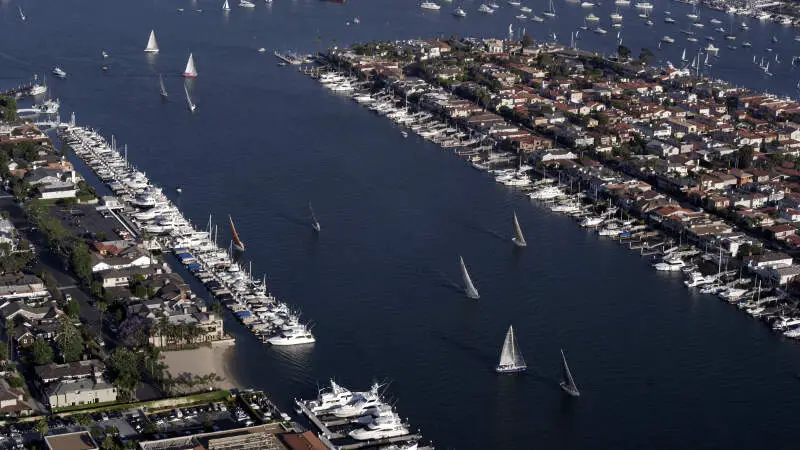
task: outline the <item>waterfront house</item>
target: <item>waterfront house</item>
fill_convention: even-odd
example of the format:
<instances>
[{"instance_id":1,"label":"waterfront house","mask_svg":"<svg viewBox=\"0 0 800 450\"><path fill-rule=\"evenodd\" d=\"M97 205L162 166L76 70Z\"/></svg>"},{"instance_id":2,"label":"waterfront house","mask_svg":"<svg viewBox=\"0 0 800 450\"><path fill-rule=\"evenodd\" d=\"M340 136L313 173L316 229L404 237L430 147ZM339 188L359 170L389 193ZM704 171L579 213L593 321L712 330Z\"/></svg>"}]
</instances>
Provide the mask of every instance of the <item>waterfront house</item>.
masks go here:
<instances>
[{"instance_id":1,"label":"waterfront house","mask_svg":"<svg viewBox=\"0 0 800 450\"><path fill-rule=\"evenodd\" d=\"M91 253L92 263L92 272L100 272L113 269L118 270L126 269L134 267L149 267L152 263L152 259L147 251L137 246L131 246L116 254Z\"/></svg>"},{"instance_id":2,"label":"waterfront house","mask_svg":"<svg viewBox=\"0 0 800 450\"><path fill-rule=\"evenodd\" d=\"M764 254L748 256L743 259L744 262L748 268L755 270L770 268L787 267L793 265L793 258L787 254L780 252L765 251Z\"/></svg>"},{"instance_id":3,"label":"waterfront house","mask_svg":"<svg viewBox=\"0 0 800 450\"><path fill-rule=\"evenodd\" d=\"M89 378L100 375L105 371L106 367L102 361L94 359L61 364L52 363L35 367L34 371L38 382L42 384L46 384L58 381L71 381Z\"/></svg>"},{"instance_id":4,"label":"waterfront house","mask_svg":"<svg viewBox=\"0 0 800 450\"><path fill-rule=\"evenodd\" d=\"M44 393L44 398L51 409L58 408L81 405L88 405L100 403L116 402L118 395L117 388L104 380L101 376L73 381L57 381L47 386L43 389Z\"/></svg>"}]
</instances>

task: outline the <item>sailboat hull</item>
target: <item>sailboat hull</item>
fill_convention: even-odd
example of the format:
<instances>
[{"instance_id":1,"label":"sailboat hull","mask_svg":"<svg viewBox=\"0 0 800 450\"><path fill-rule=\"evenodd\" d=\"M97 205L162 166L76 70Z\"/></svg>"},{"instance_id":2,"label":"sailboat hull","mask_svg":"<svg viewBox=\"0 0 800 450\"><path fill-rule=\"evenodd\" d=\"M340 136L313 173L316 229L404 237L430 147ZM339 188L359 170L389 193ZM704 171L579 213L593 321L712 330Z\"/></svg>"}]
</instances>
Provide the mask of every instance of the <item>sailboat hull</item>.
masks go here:
<instances>
[{"instance_id":1,"label":"sailboat hull","mask_svg":"<svg viewBox=\"0 0 800 450\"><path fill-rule=\"evenodd\" d=\"M518 247L526 247L527 245L527 243L515 237L516 238L512 238L512 242Z\"/></svg>"},{"instance_id":2,"label":"sailboat hull","mask_svg":"<svg viewBox=\"0 0 800 450\"><path fill-rule=\"evenodd\" d=\"M188 78L193 78L197 77L197 73L191 73L185 72L184 74L183 72L183 77Z\"/></svg>"},{"instance_id":3,"label":"sailboat hull","mask_svg":"<svg viewBox=\"0 0 800 450\"><path fill-rule=\"evenodd\" d=\"M580 392L573 388L567 383L563 381L559 383L562 390L571 396L575 397L579 397L580 396Z\"/></svg>"},{"instance_id":4,"label":"sailboat hull","mask_svg":"<svg viewBox=\"0 0 800 450\"><path fill-rule=\"evenodd\" d=\"M527 366L500 366L498 365L495 369L497 373L514 373L523 372L527 370Z\"/></svg>"},{"instance_id":5,"label":"sailboat hull","mask_svg":"<svg viewBox=\"0 0 800 450\"><path fill-rule=\"evenodd\" d=\"M243 252L245 251L245 247L242 245L233 244L233 248L238 251Z\"/></svg>"}]
</instances>

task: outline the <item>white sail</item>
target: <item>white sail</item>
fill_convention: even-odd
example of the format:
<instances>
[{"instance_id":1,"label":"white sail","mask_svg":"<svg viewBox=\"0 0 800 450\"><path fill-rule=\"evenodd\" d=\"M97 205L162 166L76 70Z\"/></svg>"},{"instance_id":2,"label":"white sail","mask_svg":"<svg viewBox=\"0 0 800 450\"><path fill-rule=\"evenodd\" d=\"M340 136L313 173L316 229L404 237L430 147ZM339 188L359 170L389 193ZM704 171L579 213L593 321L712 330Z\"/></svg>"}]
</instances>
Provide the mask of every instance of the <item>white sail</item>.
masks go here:
<instances>
[{"instance_id":1,"label":"white sail","mask_svg":"<svg viewBox=\"0 0 800 450\"><path fill-rule=\"evenodd\" d=\"M190 53L185 70L183 75L186 77L195 77L198 75L196 69L192 53Z\"/></svg>"},{"instance_id":2,"label":"white sail","mask_svg":"<svg viewBox=\"0 0 800 450\"><path fill-rule=\"evenodd\" d=\"M315 231L320 232L321 228L320 224L315 214L310 202L309 203L309 210L311 215L312 223L312 227Z\"/></svg>"},{"instance_id":3,"label":"white sail","mask_svg":"<svg viewBox=\"0 0 800 450\"><path fill-rule=\"evenodd\" d=\"M160 92L161 96L166 98L168 95L167 90L166 92L165 86L163 80L163 78L161 74L159 74L160 86Z\"/></svg>"},{"instance_id":4,"label":"white sail","mask_svg":"<svg viewBox=\"0 0 800 450\"><path fill-rule=\"evenodd\" d=\"M496 370L499 372L512 372L525 370L527 367L524 359L518 348L512 325L510 325L507 332L501 352L500 359Z\"/></svg>"},{"instance_id":5,"label":"white sail","mask_svg":"<svg viewBox=\"0 0 800 450\"><path fill-rule=\"evenodd\" d=\"M192 101L189 94L187 86L184 83L184 87L187 103L189 108L191 112L195 112L196 106Z\"/></svg>"},{"instance_id":6,"label":"white sail","mask_svg":"<svg viewBox=\"0 0 800 450\"><path fill-rule=\"evenodd\" d=\"M573 378L565 357L564 353L562 348L561 352L562 358L562 380L560 384L563 390L573 396L579 396L580 394L578 389Z\"/></svg>"},{"instance_id":7,"label":"white sail","mask_svg":"<svg viewBox=\"0 0 800 450\"><path fill-rule=\"evenodd\" d=\"M518 220L516 213L515 212L513 216L514 222L514 236L512 240L516 246L521 247L525 247L527 244L523 234L520 226Z\"/></svg>"},{"instance_id":8,"label":"white sail","mask_svg":"<svg viewBox=\"0 0 800 450\"><path fill-rule=\"evenodd\" d=\"M681 58L682 61L686 61L686 50L684 47Z\"/></svg>"},{"instance_id":9,"label":"white sail","mask_svg":"<svg viewBox=\"0 0 800 450\"><path fill-rule=\"evenodd\" d=\"M158 53L159 51L159 47L158 47L155 35L154 30L151 30L148 41L147 45L144 51L146 52L153 53Z\"/></svg>"},{"instance_id":10,"label":"white sail","mask_svg":"<svg viewBox=\"0 0 800 450\"><path fill-rule=\"evenodd\" d=\"M223 5L222 8L223 11L230 11L231 8L230 8L228 0L225 0Z\"/></svg>"},{"instance_id":11,"label":"white sail","mask_svg":"<svg viewBox=\"0 0 800 450\"><path fill-rule=\"evenodd\" d=\"M463 257L459 256L461 269L465 292L467 296L472 299L476 299L481 298L471 279L469 275L463 259Z\"/></svg>"}]
</instances>

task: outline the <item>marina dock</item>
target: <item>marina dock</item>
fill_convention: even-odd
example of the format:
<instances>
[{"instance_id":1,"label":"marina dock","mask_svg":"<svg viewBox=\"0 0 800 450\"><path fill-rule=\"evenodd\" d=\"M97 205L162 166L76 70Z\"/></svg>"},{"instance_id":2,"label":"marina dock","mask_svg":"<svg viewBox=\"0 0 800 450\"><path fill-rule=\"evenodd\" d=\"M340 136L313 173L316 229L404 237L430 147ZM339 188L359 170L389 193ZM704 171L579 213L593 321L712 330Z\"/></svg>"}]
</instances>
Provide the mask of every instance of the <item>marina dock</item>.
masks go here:
<instances>
[{"instance_id":1,"label":"marina dock","mask_svg":"<svg viewBox=\"0 0 800 450\"><path fill-rule=\"evenodd\" d=\"M401 419L392 406L384 402L379 392L380 385L375 384L369 392L351 392L332 381L330 390L321 390L317 399L308 401L295 399L298 413L306 417L319 432L319 436L329 449L345 450L385 448L390 445L397 449L432 450L431 446L420 446L419 443L423 438L420 433L411 432L408 425Z\"/></svg>"},{"instance_id":2,"label":"marina dock","mask_svg":"<svg viewBox=\"0 0 800 450\"><path fill-rule=\"evenodd\" d=\"M269 293L265 281L253 277L252 268L243 267L235 261L233 252L217 245L217 227L213 227L210 218L206 231L196 229L158 188L149 181L144 174L136 170L117 149L114 139L110 144L93 130L76 126L72 123L59 126L60 135L77 156L81 158L94 173L118 198L123 207L116 211L108 209L133 236L153 235L151 248L165 248L171 251L180 263L205 286L214 300L229 309L232 314L263 342L275 345L289 345L312 344L315 340L305 324L301 323L299 314Z\"/></svg>"}]
</instances>

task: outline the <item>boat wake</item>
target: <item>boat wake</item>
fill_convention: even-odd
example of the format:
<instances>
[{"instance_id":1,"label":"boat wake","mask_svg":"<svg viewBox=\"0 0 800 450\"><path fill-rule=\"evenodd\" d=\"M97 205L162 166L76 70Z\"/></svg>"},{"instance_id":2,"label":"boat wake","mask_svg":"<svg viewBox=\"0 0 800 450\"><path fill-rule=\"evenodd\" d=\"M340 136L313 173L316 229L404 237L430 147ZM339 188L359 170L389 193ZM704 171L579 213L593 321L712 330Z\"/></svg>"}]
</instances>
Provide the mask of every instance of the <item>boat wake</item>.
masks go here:
<instances>
[{"instance_id":1,"label":"boat wake","mask_svg":"<svg viewBox=\"0 0 800 450\"><path fill-rule=\"evenodd\" d=\"M444 287L450 288L457 292L462 293L464 290L462 286L448 277L446 274L440 271L436 271L440 279L441 285Z\"/></svg>"}]
</instances>

